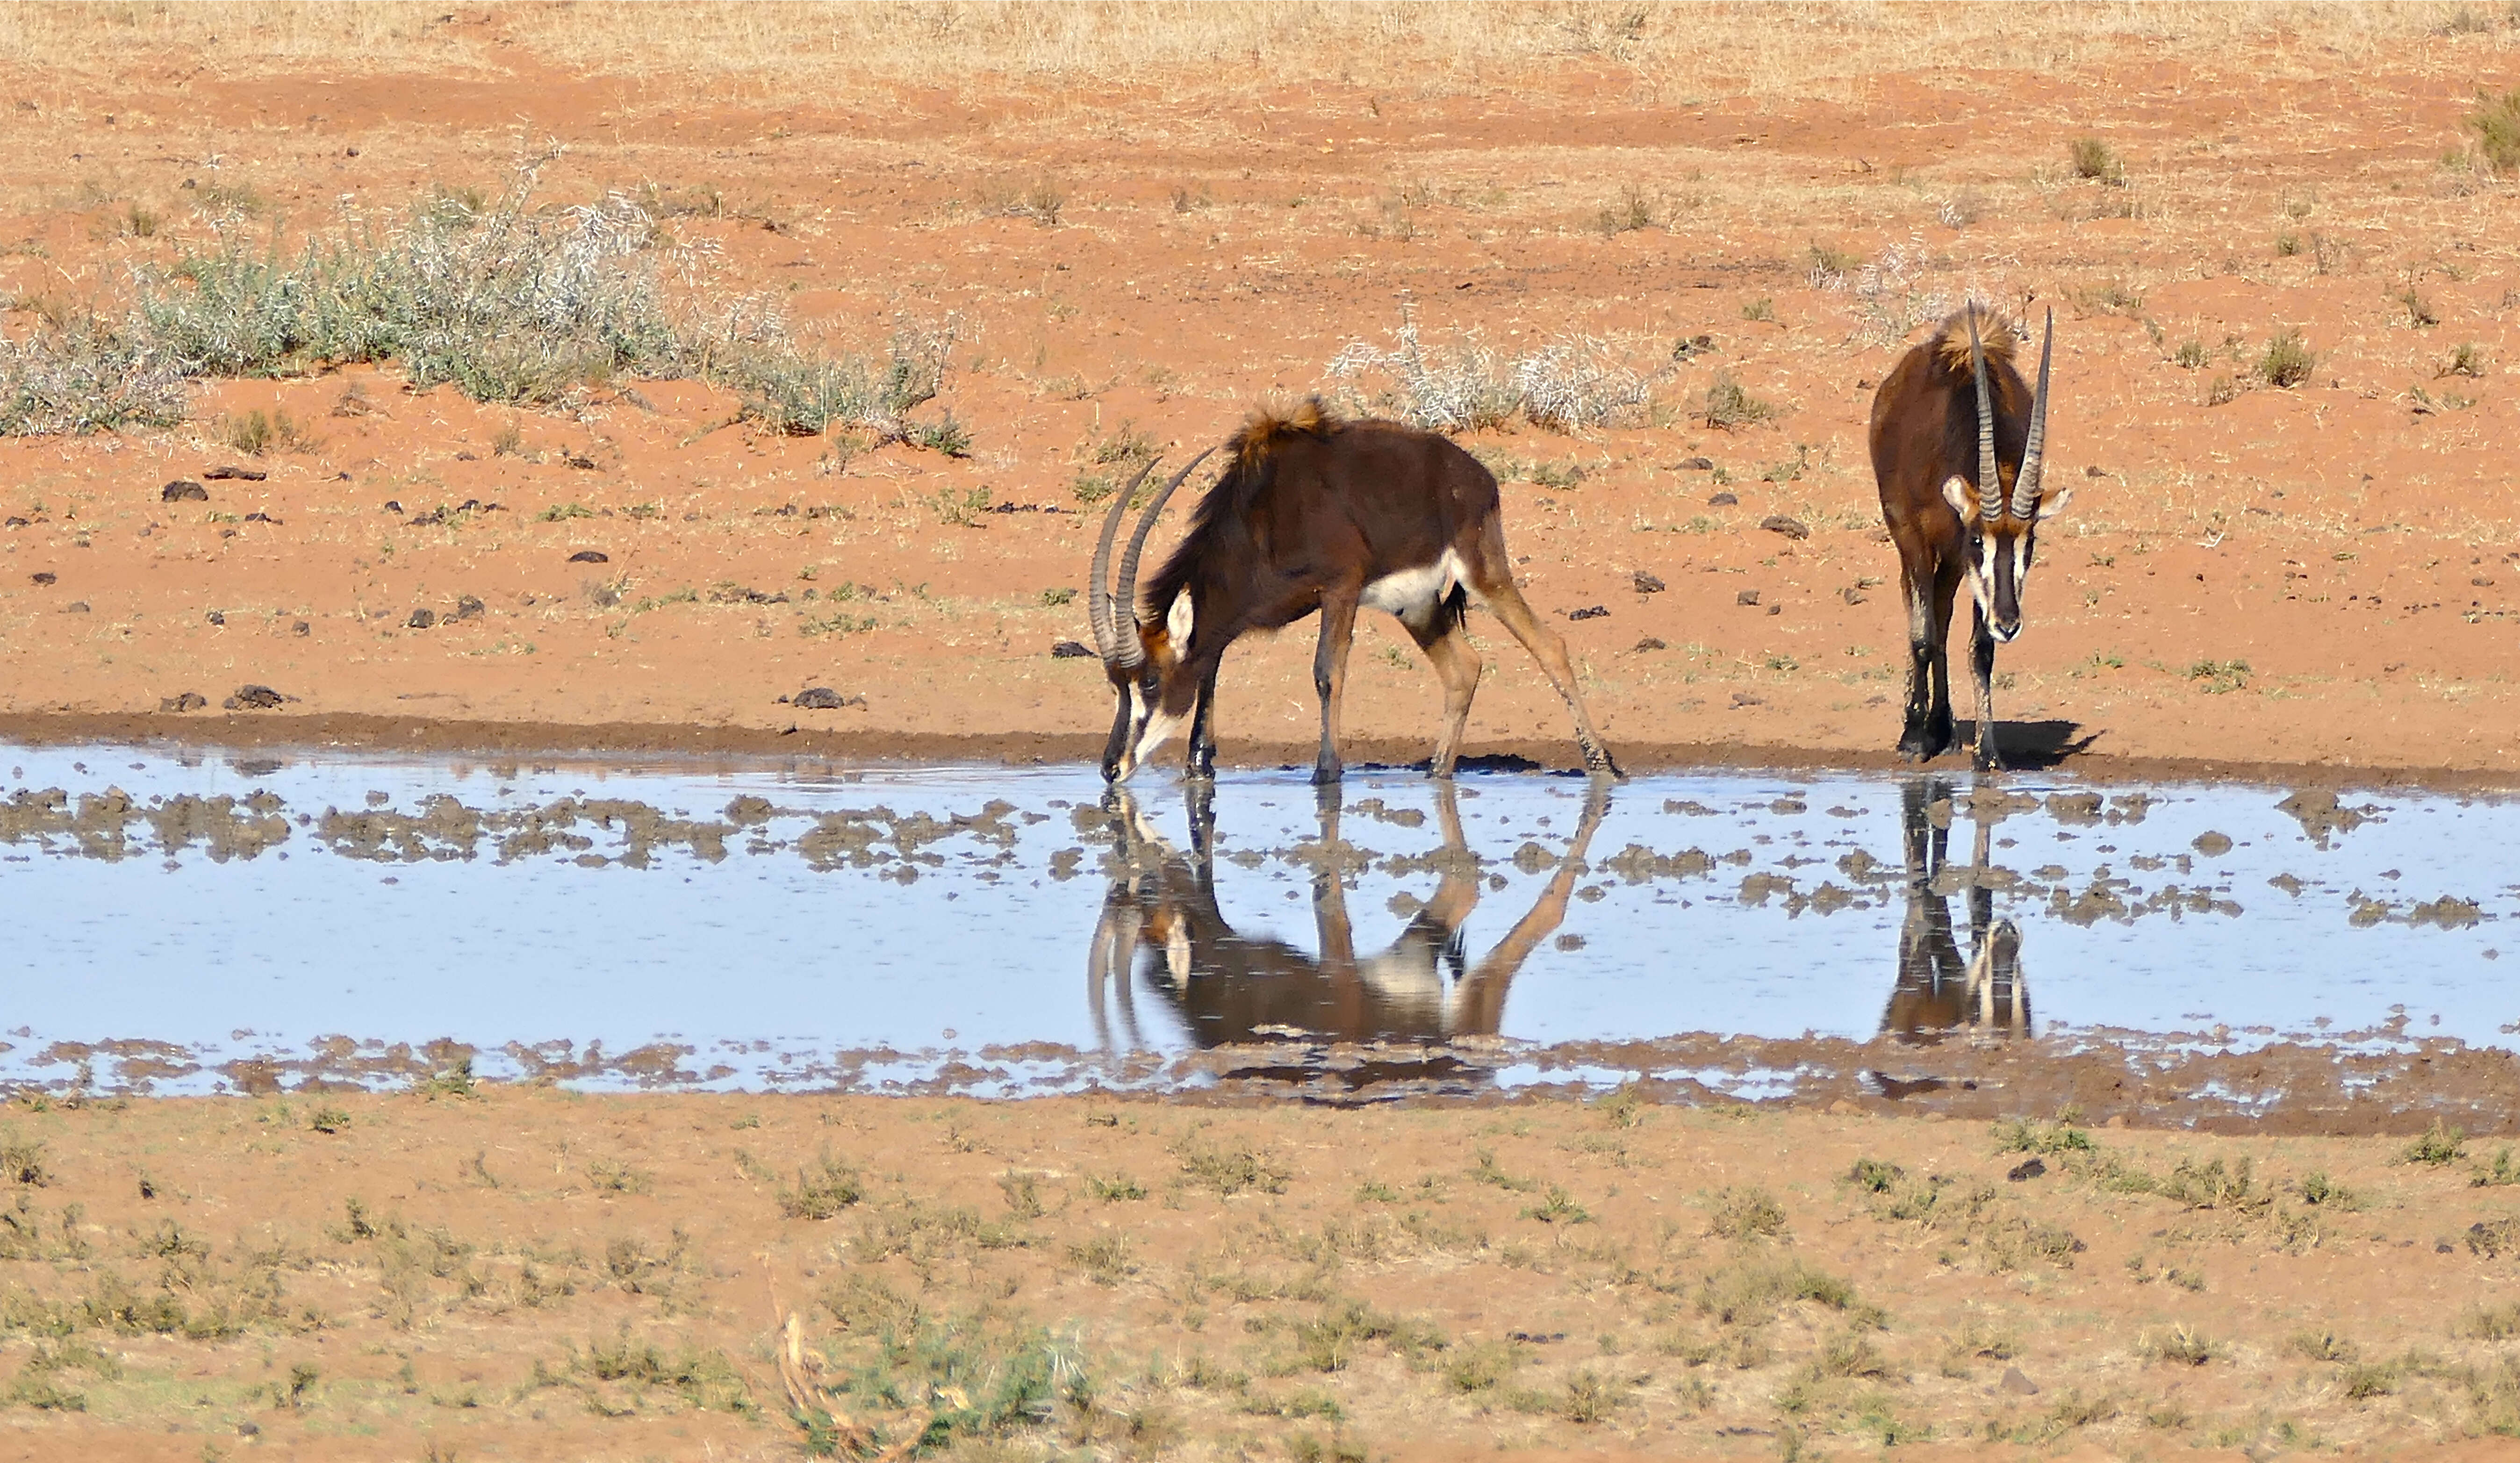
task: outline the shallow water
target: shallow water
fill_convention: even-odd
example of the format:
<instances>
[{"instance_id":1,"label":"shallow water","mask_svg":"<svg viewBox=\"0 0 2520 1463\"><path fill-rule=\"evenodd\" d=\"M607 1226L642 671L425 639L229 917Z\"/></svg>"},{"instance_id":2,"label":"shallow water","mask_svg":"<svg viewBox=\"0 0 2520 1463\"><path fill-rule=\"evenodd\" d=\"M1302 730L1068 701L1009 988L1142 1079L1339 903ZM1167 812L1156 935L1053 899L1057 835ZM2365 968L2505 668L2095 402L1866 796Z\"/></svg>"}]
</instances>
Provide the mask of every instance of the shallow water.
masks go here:
<instances>
[{"instance_id":1,"label":"shallow water","mask_svg":"<svg viewBox=\"0 0 2520 1463\"><path fill-rule=\"evenodd\" d=\"M2251 785L2125 786L2048 777L1710 775L1635 777L1597 799L1580 779L1464 774L1452 797L1419 775L1356 776L1325 806L1296 775L1228 775L1207 807L1166 778L1108 808L1092 769L544 767L342 757L265 758L94 747L0 750L0 892L13 915L0 1083L170 1092L318 1079L398 1083L471 1051L482 1076L553 1076L578 1085L1039 1090L1084 1086L1183 1086L1325 1072L1460 1086L1620 1079L1652 1064L1584 1053L1684 1037L1837 1040L1880 1051L2029 1043L2024 1049L2237 1052L2303 1042L2343 1052L2406 1051L2428 1039L2508 1049L2520 1012L2498 964L2520 895L2499 853L2520 833L2520 805L2495 798L2301 793ZM1704 1071L1703 1044L1661 1073L1749 1094L1796 1080L1775 1063Z\"/></svg>"}]
</instances>

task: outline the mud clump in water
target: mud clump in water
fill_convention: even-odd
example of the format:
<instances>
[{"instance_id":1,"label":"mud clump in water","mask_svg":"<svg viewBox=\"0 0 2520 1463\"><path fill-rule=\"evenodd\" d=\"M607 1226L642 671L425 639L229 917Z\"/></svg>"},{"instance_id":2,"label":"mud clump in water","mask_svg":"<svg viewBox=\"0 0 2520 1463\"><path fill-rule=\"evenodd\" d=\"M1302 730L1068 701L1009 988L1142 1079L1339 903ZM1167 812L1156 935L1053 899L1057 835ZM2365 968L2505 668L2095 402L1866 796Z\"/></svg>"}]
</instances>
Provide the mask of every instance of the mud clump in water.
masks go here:
<instances>
[{"instance_id":1,"label":"mud clump in water","mask_svg":"<svg viewBox=\"0 0 2520 1463\"><path fill-rule=\"evenodd\" d=\"M278 797L260 791L243 800L227 795L201 797L188 794L139 805L118 788L78 796L74 805L63 788L20 789L0 808L0 843L34 842L50 852L75 852L78 857L112 863L147 852L171 857L199 844L214 862L252 858L287 841L291 831ZM150 835L136 843L132 835L134 823L146 825Z\"/></svg>"},{"instance_id":2,"label":"mud clump in water","mask_svg":"<svg viewBox=\"0 0 2520 1463\"><path fill-rule=\"evenodd\" d=\"M2094 825L2101 821L2102 799L2099 794L2091 792L2071 793L2059 792L2047 797L2045 807L2051 819L2060 825L2075 826Z\"/></svg>"},{"instance_id":3,"label":"mud clump in water","mask_svg":"<svg viewBox=\"0 0 2520 1463\"><path fill-rule=\"evenodd\" d=\"M1700 848L1691 848L1664 856L1641 844L1631 843L1617 853L1601 861L1600 867L1619 876L1632 886L1664 879L1683 879L1702 877L1713 871L1714 860Z\"/></svg>"},{"instance_id":4,"label":"mud clump in water","mask_svg":"<svg viewBox=\"0 0 2520 1463\"><path fill-rule=\"evenodd\" d=\"M2479 923L2482 912L2480 906L2473 902L2447 895L2432 902L2417 905L2408 911L2408 923L2415 926L2431 925L2444 929L2460 929L2472 927Z\"/></svg>"},{"instance_id":5,"label":"mud clump in water","mask_svg":"<svg viewBox=\"0 0 2520 1463\"><path fill-rule=\"evenodd\" d=\"M2342 804L2333 790L2299 790L2276 805L2277 810L2294 818L2301 825L2305 834L2320 849L2328 849L2332 835L2352 831L2377 817L2381 810L2377 805L2365 805L2359 809Z\"/></svg>"},{"instance_id":6,"label":"mud clump in water","mask_svg":"<svg viewBox=\"0 0 2520 1463\"><path fill-rule=\"evenodd\" d=\"M2228 836L2213 829L2197 835L2190 846L2198 853L2210 857L2220 857L2229 852L2234 844Z\"/></svg>"}]
</instances>

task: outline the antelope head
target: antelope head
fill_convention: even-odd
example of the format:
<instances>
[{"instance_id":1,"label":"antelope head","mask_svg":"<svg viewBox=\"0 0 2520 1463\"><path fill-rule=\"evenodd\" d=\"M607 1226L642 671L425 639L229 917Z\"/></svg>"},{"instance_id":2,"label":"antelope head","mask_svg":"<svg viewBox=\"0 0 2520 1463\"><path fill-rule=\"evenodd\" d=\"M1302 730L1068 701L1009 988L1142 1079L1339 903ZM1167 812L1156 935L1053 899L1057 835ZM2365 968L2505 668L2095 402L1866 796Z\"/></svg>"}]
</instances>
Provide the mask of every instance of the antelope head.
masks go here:
<instances>
[{"instance_id":1,"label":"antelope head","mask_svg":"<svg viewBox=\"0 0 2520 1463\"><path fill-rule=\"evenodd\" d=\"M1121 557L1116 590L1110 585L1110 557L1120 523L1136 493L1155 465L1150 460L1117 495L1103 525L1090 570L1088 609L1096 645L1115 693L1115 717L1101 764L1106 782L1123 780L1135 771L1142 753L1153 749L1146 734L1189 637L1187 594L1177 602L1169 618L1183 623L1142 627L1137 608L1137 574L1145 543L1168 500L1213 449L1201 452L1160 487L1137 525Z\"/></svg>"},{"instance_id":2,"label":"antelope head","mask_svg":"<svg viewBox=\"0 0 2520 1463\"><path fill-rule=\"evenodd\" d=\"M1978 475L1975 484L1955 473L1941 484L1945 499L1961 518L1968 540L1967 563L1972 590L1995 641L2008 643L2021 630L2020 598L2034 558L2036 531L2041 521L2064 510L2072 488L2043 488L2044 447L2052 349L2053 311L2048 310L2040 369L2022 458L2008 468L1998 461L1995 440L1995 406L1977 324L1977 308L1973 302L1967 309L1978 421Z\"/></svg>"}]
</instances>

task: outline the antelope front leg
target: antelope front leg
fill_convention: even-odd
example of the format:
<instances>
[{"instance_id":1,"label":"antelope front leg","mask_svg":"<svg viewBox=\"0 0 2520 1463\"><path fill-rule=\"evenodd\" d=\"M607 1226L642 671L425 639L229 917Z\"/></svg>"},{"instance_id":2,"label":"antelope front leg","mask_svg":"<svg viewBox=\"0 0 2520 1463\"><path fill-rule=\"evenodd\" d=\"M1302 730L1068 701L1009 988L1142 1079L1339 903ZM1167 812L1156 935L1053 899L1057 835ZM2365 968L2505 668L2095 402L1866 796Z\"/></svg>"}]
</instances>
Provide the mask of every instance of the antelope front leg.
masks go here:
<instances>
[{"instance_id":1,"label":"antelope front leg","mask_svg":"<svg viewBox=\"0 0 2520 1463\"><path fill-rule=\"evenodd\" d=\"M1342 779L1343 768L1337 747L1346 661L1352 643L1358 598L1350 593L1326 594L1321 606L1322 623L1315 666L1316 687L1322 702L1321 739L1313 780L1317 784L1332 784Z\"/></svg>"},{"instance_id":2,"label":"antelope front leg","mask_svg":"<svg viewBox=\"0 0 2520 1463\"><path fill-rule=\"evenodd\" d=\"M1983 606L1973 606L1973 632L1971 649L1971 666L1977 700L1977 737L1974 764L1979 771L2002 771L2002 766L1995 739L1995 726L1992 708L1992 674L1995 652L1995 643Z\"/></svg>"},{"instance_id":3,"label":"antelope front leg","mask_svg":"<svg viewBox=\"0 0 2520 1463\"><path fill-rule=\"evenodd\" d=\"M1903 734L1897 748L1903 756L1920 762L1928 760L1942 750L1932 735L1933 687L1940 651L1930 598L1930 586L1918 584L1911 575L1904 585L1911 653L1910 674Z\"/></svg>"},{"instance_id":4,"label":"antelope front leg","mask_svg":"<svg viewBox=\"0 0 2520 1463\"><path fill-rule=\"evenodd\" d=\"M1212 710L1219 665L1212 665L1202 680L1193 716L1188 752L1187 775L1193 780L1212 782L1215 752L1212 726Z\"/></svg>"}]
</instances>

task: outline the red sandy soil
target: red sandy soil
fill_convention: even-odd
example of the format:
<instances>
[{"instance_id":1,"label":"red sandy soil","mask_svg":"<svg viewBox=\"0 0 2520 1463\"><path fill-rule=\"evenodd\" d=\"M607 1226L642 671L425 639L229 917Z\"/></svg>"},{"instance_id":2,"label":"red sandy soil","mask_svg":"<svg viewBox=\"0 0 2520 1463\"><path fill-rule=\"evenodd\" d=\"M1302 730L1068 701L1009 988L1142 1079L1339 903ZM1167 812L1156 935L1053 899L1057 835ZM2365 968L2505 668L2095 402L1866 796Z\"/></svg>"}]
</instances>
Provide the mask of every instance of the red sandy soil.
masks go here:
<instances>
[{"instance_id":1,"label":"red sandy soil","mask_svg":"<svg viewBox=\"0 0 2520 1463\"><path fill-rule=\"evenodd\" d=\"M181 430L0 442L0 611L9 726L21 735L138 732L321 739L355 716L374 733L439 743L435 723L531 726L542 742L775 745L790 726L869 749L1082 755L1108 720L1099 666L1048 653L1085 631L1081 584L1096 523L1072 490L1124 422L1179 457L1229 432L1253 402L1317 389L1343 343L1389 340L1409 300L1430 345L1478 334L1507 356L1578 332L1656 377L1652 404L1630 424L1573 436L1526 426L1464 438L1509 475L1582 481L1505 487L1508 531L1534 602L1561 619L1604 732L1629 761L1887 759L1904 677L1903 619L1860 433L1873 383L1910 340L1908 294L1866 290L1865 265L1912 249L1914 294L2058 308L2053 472L2078 493L2045 537L2024 638L2001 653L2000 714L2094 771L2148 759L2509 773L2510 617L2520 570L2499 444L2515 429L2511 186L2477 172L2461 116L2520 71L2498 11L2340 19L2173 6L2109 28L2048 11L1986 41L2045 56L2035 77L1955 64L1929 17L1795 11L1812 53L1787 76L1671 31L1413 71L1404 44L1344 68L1278 43L1254 66L1157 65L934 77L889 51L832 86L558 37L556 13L487 9L333 56L278 19L211 39L164 17L110 47L36 36L7 65L14 181L0 189L0 321L113 298L131 264L204 245L203 189L251 191L241 238L338 230L345 209L385 218L439 185L498 192L522 138L565 144L540 195L558 204L627 190L664 210L674 238L721 247L706 292L769 291L838 344L875 351L896 323L959 328L942 404L973 432L970 458L763 434L719 391L673 381L590 386L567 411L518 413L364 368L202 386ZM1228 760L1301 756L1316 717L1302 628L1233 655L1220 706ZM1396 626L1373 624L1357 657L1349 722L1368 755L1422 756L1440 697ZM1572 760L1563 713L1524 655L1479 618L1492 664L1469 747ZM306 434L202 503L161 503L162 483L240 459L220 435L235 414L278 408ZM2256 355L2286 328L2318 353L2312 378L2288 390L2251 384ZM1778 410L1769 422L1711 431L1701 407L1719 370ZM2123 185L2073 176L2072 139L2101 138L2124 163ZM778 698L814 684L866 699L837 711L794 712ZM294 699L232 717L219 703L248 682ZM424 526L412 518L471 500L502 507ZM472 596L478 617L410 630ZM1848 262L1843 285L1813 270L1816 247ZM160 717L159 702L189 690L210 708ZM1760 530L1771 513L1801 520L1808 539ZM2441 374L2463 341L2482 375ZM1056 225L1017 212L1046 187Z\"/></svg>"}]
</instances>

